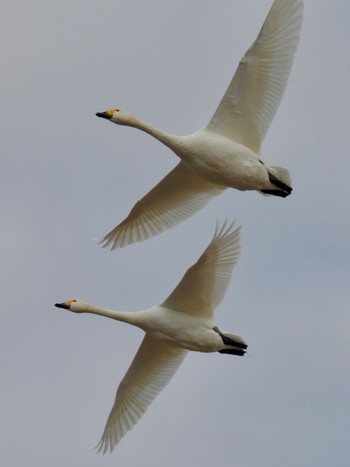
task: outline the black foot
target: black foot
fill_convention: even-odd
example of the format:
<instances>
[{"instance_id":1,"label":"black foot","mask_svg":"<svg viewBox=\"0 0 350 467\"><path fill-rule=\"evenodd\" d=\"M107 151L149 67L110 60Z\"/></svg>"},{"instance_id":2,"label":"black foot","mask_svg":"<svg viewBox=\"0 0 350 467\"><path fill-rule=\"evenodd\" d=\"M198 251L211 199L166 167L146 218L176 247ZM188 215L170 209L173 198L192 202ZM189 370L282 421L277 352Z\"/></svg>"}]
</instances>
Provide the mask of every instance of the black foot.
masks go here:
<instances>
[{"instance_id":1,"label":"black foot","mask_svg":"<svg viewBox=\"0 0 350 467\"><path fill-rule=\"evenodd\" d=\"M278 196L285 197L291 194L292 190L293 189L281 181L275 176L269 172L268 173L268 174L270 182L282 190L283 191L277 190L260 190L264 193L271 194ZM285 194L280 194L283 193Z\"/></svg>"},{"instance_id":2,"label":"black foot","mask_svg":"<svg viewBox=\"0 0 350 467\"><path fill-rule=\"evenodd\" d=\"M223 353L235 355L242 356L246 353L246 350L248 346L246 344L236 340L229 336L225 335L216 327L212 329L219 334L224 344L232 346L234 348L228 349L223 349L219 351L219 353Z\"/></svg>"},{"instance_id":3,"label":"black foot","mask_svg":"<svg viewBox=\"0 0 350 467\"><path fill-rule=\"evenodd\" d=\"M219 353L226 354L228 354L240 356L244 356L246 352L246 350L232 349L222 349L224 350L220 350Z\"/></svg>"},{"instance_id":4,"label":"black foot","mask_svg":"<svg viewBox=\"0 0 350 467\"><path fill-rule=\"evenodd\" d=\"M260 190L262 193L276 196L285 198L285 197L289 196L290 193L287 193L283 191L279 190Z\"/></svg>"}]
</instances>

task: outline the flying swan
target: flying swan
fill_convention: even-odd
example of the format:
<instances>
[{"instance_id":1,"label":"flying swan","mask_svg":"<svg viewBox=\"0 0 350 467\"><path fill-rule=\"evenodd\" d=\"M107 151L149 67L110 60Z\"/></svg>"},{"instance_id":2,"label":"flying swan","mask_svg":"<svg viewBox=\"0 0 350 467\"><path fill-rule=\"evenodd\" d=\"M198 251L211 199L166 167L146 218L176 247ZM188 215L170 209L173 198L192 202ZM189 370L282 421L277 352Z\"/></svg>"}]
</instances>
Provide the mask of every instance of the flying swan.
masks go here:
<instances>
[{"instance_id":1,"label":"flying swan","mask_svg":"<svg viewBox=\"0 0 350 467\"><path fill-rule=\"evenodd\" d=\"M178 285L164 302L145 310L132 312L113 311L93 306L80 300L70 300L54 305L77 313L93 313L137 326L145 331L145 336L131 364L118 388L113 406L109 416L101 439L97 447L99 452L112 451L121 438L133 427L145 412L148 406L174 375L189 350L203 352L217 352L242 356L246 353L247 345L241 337L221 331L212 321L213 312L222 300L231 278L233 266L237 263L240 252L240 228L234 229L234 223L230 224L226 220L223 225L217 224L213 238L208 246L197 262L189 268Z\"/></svg>"},{"instance_id":2,"label":"flying swan","mask_svg":"<svg viewBox=\"0 0 350 467\"><path fill-rule=\"evenodd\" d=\"M266 18L258 37L243 57L219 105L207 126L188 136L174 136L151 125L123 110L116 108L95 114L116 124L134 127L148 133L171 149L181 160L175 168L135 205L125 219L102 239L101 243L113 249L146 239L174 226L199 210L211 199L229 187L241 190L256 190L263 194L285 197L292 193L291 179L287 169L273 166L267 167L259 157L261 143L275 114L285 89L301 31L303 6L303 0L275 0Z\"/></svg>"}]
</instances>

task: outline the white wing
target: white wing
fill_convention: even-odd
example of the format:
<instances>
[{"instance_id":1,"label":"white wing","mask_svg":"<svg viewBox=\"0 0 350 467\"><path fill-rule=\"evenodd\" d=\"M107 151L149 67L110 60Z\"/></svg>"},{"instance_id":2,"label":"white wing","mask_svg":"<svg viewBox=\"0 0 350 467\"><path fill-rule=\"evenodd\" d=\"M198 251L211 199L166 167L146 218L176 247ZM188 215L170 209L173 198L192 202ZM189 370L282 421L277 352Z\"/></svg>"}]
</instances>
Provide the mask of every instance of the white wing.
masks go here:
<instances>
[{"instance_id":1,"label":"white wing","mask_svg":"<svg viewBox=\"0 0 350 467\"><path fill-rule=\"evenodd\" d=\"M260 145L277 110L285 89L300 35L302 22L303 0L275 0L266 18L258 37L243 57L233 78L216 111L208 125L208 129L225 136L248 147L258 154Z\"/></svg>"},{"instance_id":2,"label":"white wing","mask_svg":"<svg viewBox=\"0 0 350 467\"><path fill-rule=\"evenodd\" d=\"M198 176L184 165L181 161L177 166L134 206L127 218L123 221L102 239L101 243L105 246L110 246L112 250L121 247L149 238L175 226L175 225L184 220L200 209L214 197L222 192L226 188L211 183Z\"/></svg>"},{"instance_id":3,"label":"white wing","mask_svg":"<svg viewBox=\"0 0 350 467\"><path fill-rule=\"evenodd\" d=\"M162 305L167 307L193 315L211 317L215 308L221 301L225 293L231 278L234 265L237 263L240 252L240 227L233 231L234 223L228 225L226 220L221 227L217 225L213 238L209 245L196 263L188 269L184 276L178 285Z\"/></svg>"},{"instance_id":4,"label":"white wing","mask_svg":"<svg viewBox=\"0 0 350 467\"><path fill-rule=\"evenodd\" d=\"M160 340L146 334L128 370L118 388L114 404L107 421L101 440L97 446L98 452L102 451L104 453L108 450L112 451L121 438L136 424L145 412L150 404L157 395L166 385L175 373L187 354L187 350L170 346Z\"/></svg>"}]
</instances>

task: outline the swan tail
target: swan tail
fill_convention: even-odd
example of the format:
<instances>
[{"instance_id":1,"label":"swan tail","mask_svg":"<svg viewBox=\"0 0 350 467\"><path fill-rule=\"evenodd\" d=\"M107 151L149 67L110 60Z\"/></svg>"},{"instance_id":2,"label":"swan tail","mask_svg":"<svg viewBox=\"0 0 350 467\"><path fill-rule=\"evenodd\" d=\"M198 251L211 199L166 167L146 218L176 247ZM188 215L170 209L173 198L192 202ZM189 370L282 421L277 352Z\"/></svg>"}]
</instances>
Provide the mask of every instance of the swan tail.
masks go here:
<instances>
[{"instance_id":1,"label":"swan tail","mask_svg":"<svg viewBox=\"0 0 350 467\"><path fill-rule=\"evenodd\" d=\"M263 194L277 196L285 198L291 194L292 190L291 184L292 184L291 178L289 172L286 168L274 166L267 167L268 172L269 180L272 186L270 188L261 190L259 191Z\"/></svg>"}]
</instances>

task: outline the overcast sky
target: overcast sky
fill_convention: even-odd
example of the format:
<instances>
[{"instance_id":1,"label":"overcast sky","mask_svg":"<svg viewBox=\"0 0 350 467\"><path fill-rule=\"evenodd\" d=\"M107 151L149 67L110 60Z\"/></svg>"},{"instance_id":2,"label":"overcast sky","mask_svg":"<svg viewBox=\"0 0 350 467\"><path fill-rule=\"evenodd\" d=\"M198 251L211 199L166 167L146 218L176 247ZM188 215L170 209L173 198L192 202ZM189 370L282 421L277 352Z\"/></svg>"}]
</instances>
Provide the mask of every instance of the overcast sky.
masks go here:
<instances>
[{"instance_id":1,"label":"overcast sky","mask_svg":"<svg viewBox=\"0 0 350 467\"><path fill-rule=\"evenodd\" d=\"M0 328L1 390L0 454L4 467L119 466L174 467L182 466L297 467L346 467L349 461L350 359L349 269L350 249L349 131L350 1L306 0L301 41L284 99L263 144L261 158L268 164L289 167L293 178L294 193L287 198L264 197L255 192L226 191L189 220L151 240L110 253L95 243L126 216L133 205L178 162L175 155L148 135L131 128L118 127L95 117L95 112L119 106L174 134L188 134L208 123L240 59L257 34L273 0L130 0L72 1L2 0L0 10L1 88L1 324ZM242 336L249 345L249 355L242 358L219 354L190 353L173 379L150 407L147 413L111 454L102 457L93 450L102 433L117 387L143 338L141 330L97 316L77 315L53 307L54 303L77 297L104 307L128 310L142 309L164 300L211 239L217 217L235 219L242 227L242 254L227 294L216 313L216 322L224 330Z\"/></svg>"}]
</instances>

